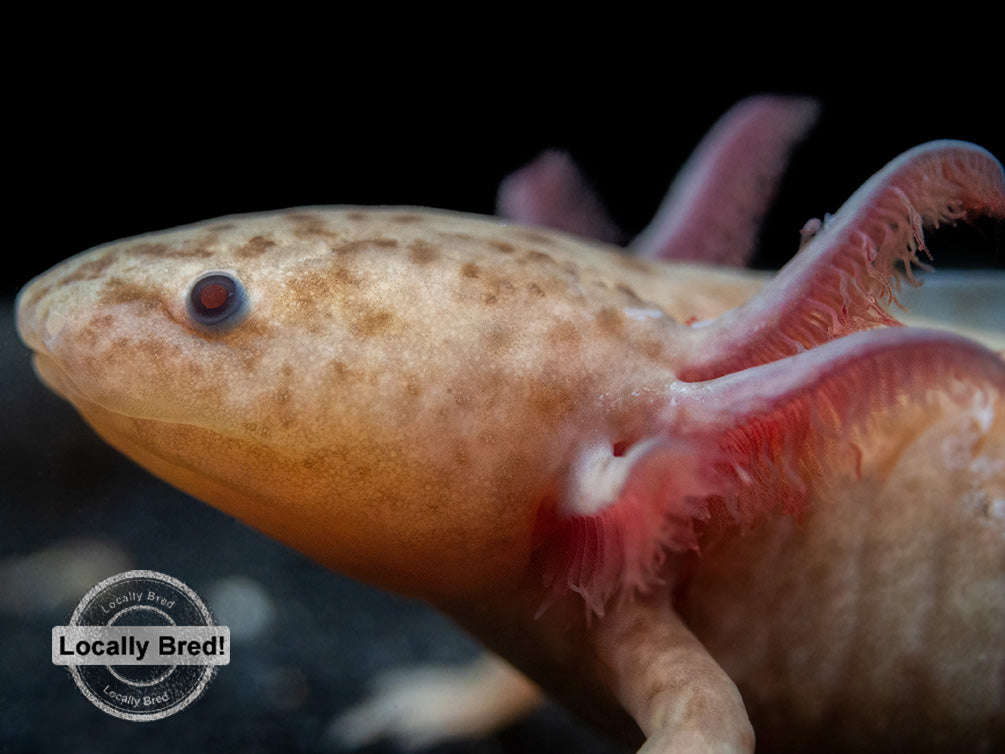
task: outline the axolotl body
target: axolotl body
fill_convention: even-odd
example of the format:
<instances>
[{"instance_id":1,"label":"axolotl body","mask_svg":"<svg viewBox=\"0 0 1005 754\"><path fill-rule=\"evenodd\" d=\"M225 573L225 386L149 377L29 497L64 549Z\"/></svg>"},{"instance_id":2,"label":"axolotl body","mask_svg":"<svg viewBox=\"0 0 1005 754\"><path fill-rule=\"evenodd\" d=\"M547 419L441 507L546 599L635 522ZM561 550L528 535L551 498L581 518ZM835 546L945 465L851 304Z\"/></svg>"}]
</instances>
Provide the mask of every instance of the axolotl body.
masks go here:
<instances>
[{"instance_id":1,"label":"axolotl body","mask_svg":"<svg viewBox=\"0 0 1005 754\"><path fill-rule=\"evenodd\" d=\"M1005 743L1005 369L997 343L940 330L898 326L885 307L898 260L911 264L922 245L921 225L983 214L1005 215L1005 182L995 158L970 144L942 142L919 147L889 164L811 237L777 276L636 255L553 231L497 219L405 208L309 208L225 218L106 245L68 260L28 284L18 298L18 325L43 381L73 404L103 438L161 478L347 575L431 602L481 639L499 657L453 683L472 687L441 711L422 684L398 699L422 700L432 725L488 728L533 703L540 688L610 733L651 751L752 751L755 741L776 748L992 749ZM346 716L347 730L378 728L387 723L379 699Z\"/></svg>"}]
</instances>

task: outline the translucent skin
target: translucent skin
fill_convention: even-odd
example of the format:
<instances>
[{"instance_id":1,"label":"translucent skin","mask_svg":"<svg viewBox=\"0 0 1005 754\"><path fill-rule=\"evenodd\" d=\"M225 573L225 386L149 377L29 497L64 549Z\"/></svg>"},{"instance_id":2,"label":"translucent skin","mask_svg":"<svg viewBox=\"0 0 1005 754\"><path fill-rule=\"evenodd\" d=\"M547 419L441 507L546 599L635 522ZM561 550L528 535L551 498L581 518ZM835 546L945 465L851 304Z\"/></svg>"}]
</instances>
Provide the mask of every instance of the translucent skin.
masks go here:
<instances>
[{"instance_id":1,"label":"translucent skin","mask_svg":"<svg viewBox=\"0 0 1005 754\"><path fill-rule=\"evenodd\" d=\"M916 259L922 224L1005 211L1001 165L973 145L947 142L919 147L881 172L775 276L637 259L556 233L467 216L402 209L317 208L222 219L100 247L67 261L26 286L18 300L18 332L36 354L37 372L113 445L177 486L347 574L434 602L570 707L652 751L750 751L756 730L770 742L798 747L823 732L834 745L982 746L1002 741L1005 607L1005 400L1005 361L973 340L942 332L897 327L885 308L895 261ZM248 296L244 315L213 328L193 320L187 301L193 282L211 270L236 277ZM890 693L910 681L913 693Z\"/></svg>"}]
</instances>

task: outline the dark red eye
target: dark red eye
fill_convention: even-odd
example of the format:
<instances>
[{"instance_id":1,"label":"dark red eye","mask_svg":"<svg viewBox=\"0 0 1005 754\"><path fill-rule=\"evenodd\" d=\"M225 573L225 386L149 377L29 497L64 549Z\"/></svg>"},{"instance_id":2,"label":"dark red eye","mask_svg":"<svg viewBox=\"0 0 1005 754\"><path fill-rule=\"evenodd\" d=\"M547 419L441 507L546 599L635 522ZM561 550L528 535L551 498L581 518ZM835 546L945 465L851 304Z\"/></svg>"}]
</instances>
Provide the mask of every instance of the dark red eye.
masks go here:
<instances>
[{"instance_id":1,"label":"dark red eye","mask_svg":"<svg viewBox=\"0 0 1005 754\"><path fill-rule=\"evenodd\" d=\"M189 311L194 321L204 326L215 327L227 322L232 324L243 311L245 302L244 290L239 281L229 274L223 273L211 273L201 278L194 283L189 296Z\"/></svg>"}]
</instances>

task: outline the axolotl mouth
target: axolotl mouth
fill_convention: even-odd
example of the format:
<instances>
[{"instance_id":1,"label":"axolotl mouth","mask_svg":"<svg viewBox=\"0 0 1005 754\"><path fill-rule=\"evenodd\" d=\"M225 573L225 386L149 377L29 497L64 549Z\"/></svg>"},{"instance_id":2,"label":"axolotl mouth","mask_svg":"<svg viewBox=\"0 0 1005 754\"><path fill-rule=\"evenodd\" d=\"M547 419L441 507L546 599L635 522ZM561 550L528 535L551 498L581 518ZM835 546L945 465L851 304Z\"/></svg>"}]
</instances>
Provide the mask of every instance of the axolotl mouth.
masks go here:
<instances>
[{"instance_id":1,"label":"axolotl mouth","mask_svg":"<svg viewBox=\"0 0 1005 754\"><path fill-rule=\"evenodd\" d=\"M67 373L61 369L58 362L50 356L37 350L33 355L33 366L36 374L43 383L51 390L71 403L81 396L80 391L75 389Z\"/></svg>"},{"instance_id":2,"label":"axolotl mouth","mask_svg":"<svg viewBox=\"0 0 1005 754\"><path fill-rule=\"evenodd\" d=\"M63 316L59 311L53 312L47 307L40 309L39 305L42 292L48 287L41 276L21 290L16 303L16 321L18 333L21 339L32 351L32 365L37 376L52 391L74 405L84 401L93 402L87 391L76 384L65 360L50 351L47 343L55 342L58 347Z\"/></svg>"},{"instance_id":3,"label":"axolotl mouth","mask_svg":"<svg viewBox=\"0 0 1005 754\"><path fill-rule=\"evenodd\" d=\"M75 382L73 369L49 351L45 341L59 338L61 328L53 325L52 318L39 315L35 308L37 291L29 285L24 288L18 300L17 319L19 336L33 350L32 359L34 371L42 382L55 393L68 401L98 434L113 447L164 478L179 479L195 474L212 476L211 469L200 469L169 443L157 439L172 432L172 424L153 417L142 418L129 411L129 402L113 398L104 402L100 398L100 392L80 386ZM137 433L134 428L141 425L148 427L145 432ZM223 486L230 480L216 479L214 483Z\"/></svg>"}]
</instances>

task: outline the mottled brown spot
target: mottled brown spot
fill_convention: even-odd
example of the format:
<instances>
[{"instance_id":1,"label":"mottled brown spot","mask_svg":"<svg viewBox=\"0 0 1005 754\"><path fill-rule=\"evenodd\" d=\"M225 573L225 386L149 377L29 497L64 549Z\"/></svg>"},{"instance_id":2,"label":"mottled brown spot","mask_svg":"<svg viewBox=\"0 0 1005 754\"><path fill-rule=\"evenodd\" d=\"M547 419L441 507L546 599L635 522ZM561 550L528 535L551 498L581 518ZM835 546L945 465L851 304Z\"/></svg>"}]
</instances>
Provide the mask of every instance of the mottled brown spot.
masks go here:
<instances>
[{"instance_id":1,"label":"mottled brown spot","mask_svg":"<svg viewBox=\"0 0 1005 754\"><path fill-rule=\"evenodd\" d=\"M317 214L304 212L297 212L286 215L286 219L294 226L293 232L296 237L302 238L331 237L337 235L332 233L323 217Z\"/></svg>"},{"instance_id":2,"label":"mottled brown spot","mask_svg":"<svg viewBox=\"0 0 1005 754\"><path fill-rule=\"evenodd\" d=\"M358 287L361 280L350 267L336 261L330 267L308 271L286 281L284 300L293 310L307 312L314 316L327 308L327 303L337 296L344 295L345 289Z\"/></svg>"},{"instance_id":3,"label":"mottled brown spot","mask_svg":"<svg viewBox=\"0 0 1005 754\"><path fill-rule=\"evenodd\" d=\"M554 262L553 258L546 253L535 250L527 250L523 255L522 260L533 264L539 264L543 265L548 264L553 264Z\"/></svg>"},{"instance_id":4,"label":"mottled brown spot","mask_svg":"<svg viewBox=\"0 0 1005 754\"><path fill-rule=\"evenodd\" d=\"M661 358L665 352L665 344L658 340L647 340L642 343L642 350L648 358L653 360Z\"/></svg>"},{"instance_id":5,"label":"mottled brown spot","mask_svg":"<svg viewBox=\"0 0 1005 754\"><path fill-rule=\"evenodd\" d=\"M578 343L581 338L581 336L576 326L572 323L567 321L560 320L553 323L548 331L548 337L550 342L557 346L569 346Z\"/></svg>"},{"instance_id":6,"label":"mottled brown spot","mask_svg":"<svg viewBox=\"0 0 1005 754\"><path fill-rule=\"evenodd\" d=\"M330 270L330 278L333 284L340 286L350 286L354 287L360 285L361 278L357 275L348 267L344 265L335 265Z\"/></svg>"},{"instance_id":7,"label":"mottled brown spot","mask_svg":"<svg viewBox=\"0 0 1005 754\"><path fill-rule=\"evenodd\" d=\"M359 239L346 242L334 246L332 250L338 254L347 255L378 249L385 250L397 248L399 244L398 240L393 238L375 237L373 238Z\"/></svg>"},{"instance_id":8,"label":"mottled brown spot","mask_svg":"<svg viewBox=\"0 0 1005 754\"><path fill-rule=\"evenodd\" d=\"M162 302L159 290L152 290L149 286L118 278L109 278L103 287L99 302L105 305L137 304L145 309L162 308Z\"/></svg>"},{"instance_id":9,"label":"mottled brown spot","mask_svg":"<svg viewBox=\"0 0 1005 754\"><path fill-rule=\"evenodd\" d=\"M488 267L469 261L460 265L457 272L460 283L459 289L463 297L467 300L480 300L483 304L492 305L498 303L501 299L509 298L517 291L517 287L509 277L504 277L499 274L499 268Z\"/></svg>"},{"instance_id":10,"label":"mottled brown spot","mask_svg":"<svg viewBox=\"0 0 1005 754\"><path fill-rule=\"evenodd\" d=\"M338 384L344 383L350 377L351 373L349 366L339 359L332 359L327 366L327 371L330 378Z\"/></svg>"},{"instance_id":11,"label":"mottled brown spot","mask_svg":"<svg viewBox=\"0 0 1005 754\"><path fill-rule=\"evenodd\" d=\"M235 250L235 255L240 258L254 258L263 255L277 245L274 240L260 236L257 236L250 239Z\"/></svg>"},{"instance_id":12,"label":"mottled brown spot","mask_svg":"<svg viewBox=\"0 0 1005 754\"><path fill-rule=\"evenodd\" d=\"M319 303L328 299L336 288L338 283L334 276L323 271L313 270L299 275L288 280L285 285L286 291L282 298L292 309L312 314L317 311Z\"/></svg>"},{"instance_id":13,"label":"mottled brown spot","mask_svg":"<svg viewBox=\"0 0 1005 754\"><path fill-rule=\"evenodd\" d=\"M483 335L483 345L488 352L495 354L508 348L513 341L514 335L512 328L500 327L497 326L490 329Z\"/></svg>"},{"instance_id":14,"label":"mottled brown spot","mask_svg":"<svg viewBox=\"0 0 1005 754\"><path fill-rule=\"evenodd\" d=\"M434 245L425 241L417 240L409 244L409 259L413 264L424 265L436 261L440 255L440 250Z\"/></svg>"},{"instance_id":15,"label":"mottled brown spot","mask_svg":"<svg viewBox=\"0 0 1005 754\"><path fill-rule=\"evenodd\" d=\"M114 325L115 321L115 317L111 315L103 315L101 316L92 318L81 331L78 337L79 344L89 351L93 350L104 335L109 332Z\"/></svg>"},{"instance_id":16,"label":"mottled brown spot","mask_svg":"<svg viewBox=\"0 0 1005 754\"><path fill-rule=\"evenodd\" d=\"M545 291L536 283L530 283L527 287L528 292L535 297L542 298L546 296Z\"/></svg>"},{"instance_id":17,"label":"mottled brown spot","mask_svg":"<svg viewBox=\"0 0 1005 754\"><path fill-rule=\"evenodd\" d=\"M272 335L276 326L271 320L260 316L248 316L232 329L221 332L217 332L199 327L189 327L190 334L205 341L215 342L224 341L234 353L238 353L243 367L248 371L253 372L257 370L265 354L265 344Z\"/></svg>"},{"instance_id":18,"label":"mottled brown spot","mask_svg":"<svg viewBox=\"0 0 1005 754\"><path fill-rule=\"evenodd\" d=\"M517 247L515 247L512 243L496 240L491 240L489 243L490 248L498 252L506 254L510 254L515 252Z\"/></svg>"},{"instance_id":19,"label":"mottled brown spot","mask_svg":"<svg viewBox=\"0 0 1005 754\"><path fill-rule=\"evenodd\" d=\"M609 307L604 307L597 313L596 318L597 323L602 330L611 335L618 335L622 333L624 328L625 320L623 312L617 309Z\"/></svg>"},{"instance_id":20,"label":"mottled brown spot","mask_svg":"<svg viewBox=\"0 0 1005 754\"><path fill-rule=\"evenodd\" d=\"M500 299L507 298L517 289L510 280L505 278L497 278L492 280L487 281L487 291L483 297L483 302L490 305L497 303Z\"/></svg>"},{"instance_id":21,"label":"mottled brown spot","mask_svg":"<svg viewBox=\"0 0 1005 754\"><path fill-rule=\"evenodd\" d=\"M557 420L576 410L578 391L557 381L549 381L546 377L530 382L529 391L529 405L545 420Z\"/></svg>"},{"instance_id":22,"label":"mottled brown spot","mask_svg":"<svg viewBox=\"0 0 1005 754\"><path fill-rule=\"evenodd\" d=\"M356 222L360 222L368 220L370 216L369 213L362 211L351 211L353 212L348 212L345 216L348 220Z\"/></svg>"},{"instance_id":23,"label":"mottled brown spot","mask_svg":"<svg viewBox=\"0 0 1005 754\"><path fill-rule=\"evenodd\" d=\"M395 317L391 311L365 308L354 312L354 314L348 323L351 330L356 336L365 338L385 334L393 325Z\"/></svg>"},{"instance_id":24,"label":"mottled brown spot","mask_svg":"<svg viewBox=\"0 0 1005 754\"><path fill-rule=\"evenodd\" d=\"M243 338L246 340L261 338L272 333L275 329L275 325L268 317L254 316L249 316L241 321L237 327L221 334L231 339L235 339Z\"/></svg>"}]
</instances>

